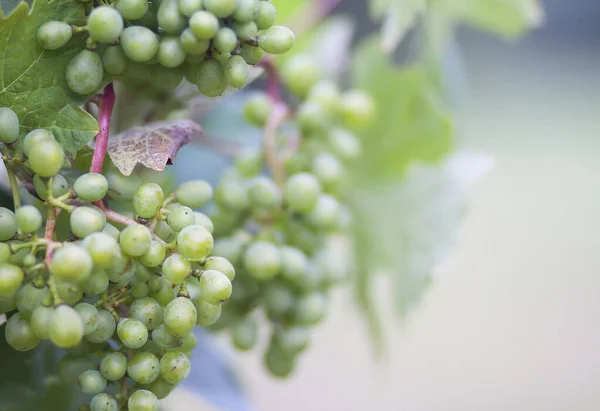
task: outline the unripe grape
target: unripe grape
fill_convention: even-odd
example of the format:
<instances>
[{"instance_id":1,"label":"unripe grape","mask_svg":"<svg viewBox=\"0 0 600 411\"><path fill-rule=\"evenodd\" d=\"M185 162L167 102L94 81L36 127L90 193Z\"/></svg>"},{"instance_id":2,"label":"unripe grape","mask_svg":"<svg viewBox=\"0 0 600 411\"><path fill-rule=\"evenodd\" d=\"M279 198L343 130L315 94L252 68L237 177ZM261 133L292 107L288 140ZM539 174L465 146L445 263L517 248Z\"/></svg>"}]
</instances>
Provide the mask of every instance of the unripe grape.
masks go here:
<instances>
[{"instance_id":1,"label":"unripe grape","mask_svg":"<svg viewBox=\"0 0 600 411\"><path fill-rule=\"evenodd\" d=\"M321 81L311 88L308 94L307 98L309 101L313 101L319 104L329 115L333 115L337 114L340 108L340 90L335 84L329 81Z\"/></svg>"},{"instance_id":2,"label":"unripe grape","mask_svg":"<svg viewBox=\"0 0 600 411\"><path fill-rule=\"evenodd\" d=\"M34 334L31 326L28 320L23 317L19 312L10 317L5 326L5 337L8 344L14 349L18 351L27 351L31 350L37 346L39 342L39 340Z\"/></svg>"},{"instance_id":3,"label":"unripe grape","mask_svg":"<svg viewBox=\"0 0 600 411\"><path fill-rule=\"evenodd\" d=\"M254 93L247 101L244 108L244 114L247 121L252 124L261 127L265 125L271 113L273 107L272 103L267 95L263 93Z\"/></svg>"},{"instance_id":4,"label":"unripe grape","mask_svg":"<svg viewBox=\"0 0 600 411\"><path fill-rule=\"evenodd\" d=\"M0 314L3 314L12 311L16 309L16 293L9 296L0 296Z\"/></svg>"},{"instance_id":5,"label":"unripe grape","mask_svg":"<svg viewBox=\"0 0 600 411\"><path fill-rule=\"evenodd\" d=\"M55 50L63 46L71 39L73 32L72 27L66 23L58 21L51 21L42 25L37 32L37 38L43 49L50 50Z\"/></svg>"},{"instance_id":6,"label":"unripe grape","mask_svg":"<svg viewBox=\"0 0 600 411\"><path fill-rule=\"evenodd\" d=\"M0 242L0 263L8 262L12 254L10 248L8 244L4 242Z\"/></svg>"},{"instance_id":7,"label":"unripe grape","mask_svg":"<svg viewBox=\"0 0 600 411\"><path fill-rule=\"evenodd\" d=\"M191 264L186 260L178 254L173 254L164 261L162 268L163 274L167 280L173 284L182 284L185 280L191 273Z\"/></svg>"},{"instance_id":8,"label":"unripe grape","mask_svg":"<svg viewBox=\"0 0 600 411\"><path fill-rule=\"evenodd\" d=\"M27 283L17 292L16 301L17 308L23 316L29 318L34 310L39 307L47 296L49 291L47 287L37 287L32 284L34 283Z\"/></svg>"},{"instance_id":9,"label":"unripe grape","mask_svg":"<svg viewBox=\"0 0 600 411\"><path fill-rule=\"evenodd\" d=\"M65 304L72 305L76 303L82 299L83 293L82 289L75 285L68 282L59 282L57 285L58 296L62 299Z\"/></svg>"},{"instance_id":10,"label":"unripe grape","mask_svg":"<svg viewBox=\"0 0 600 411\"><path fill-rule=\"evenodd\" d=\"M149 285L145 282L144 282L133 280L130 284L130 292L134 299L141 299L148 296L150 291L149 289Z\"/></svg>"},{"instance_id":11,"label":"unripe grape","mask_svg":"<svg viewBox=\"0 0 600 411\"><path fill-rule=\"evenodd\" d=\"M117 328L117 333L119 338L125 347L132 349L138 349L146 343L148 339L148 330L142 322L133 318L125 318L118 323Z\"/></svg>"},{"instance_id":12,"label":"unripe grape","mask_svg":"<svg viewBox=\"0 0 600 411\"><path fill-rule=\"evenodd\" d=\"M79 375L78 380L78 384L83 394L88 395L96 395L104 391L107 386L107 382L97 370L87 370Z\"/></svg>"},{"instance_id":13,"label":"unripe grape","mask_svg":"<svg viewBox=\"0 0 600 411\"><path fill-rule=\"evenodd\" d=\"M162 350L171 351L180 349L182 345L182 341L171 334L167 330L166 326L164 324L160 324L152 333L152 339Z\"/></svg>"},{"instance_id":14,"label":"unripe grape","mask_svg":"<svg viewBox=\"0 0 600 411\"><path fill-rule=\"evenodd\" d=\"M304 134L307 135L324 132L330 125L330 119L324 108L317 103L312 101L307 101L299 105L297 117L298 124Z\"/></svg>"},{"instance_id":15,"label":"unripe grape","mask_svg":"<svg viewBox=\"0 0 600 411\"><path fill-rule=\"evenodd\" d=\"M159 406L157 397L151 392L147 390L138 390L131 395L128 400L128 411L159 411Z\"/></svg>"},{"instance_id":16,"label":"unripe grape","mask_svg":"<svg viewBox=\"0 0 600 411\"><path fill-rule=\"evenodd\" d=\"M277 282L273 282L263 289L262 294L264 305L269 316L277 318L289 314L294 306L295 298L292 290L288 285Z\"/></svg>"},{"instance_id":17,"label":"unripe grape","mask_svg":"<svg viewBox=\"0 0 600 411\"><path fill-rule=\"evenodd\" d=\"M308 173L299 173L288 178L284 185L283 192L284 201L290 209L304 213L311 211L316 204L318 197L321 193L322 189L318 179L312 174Z\"/></svg>"},{"instance_id":18,"label":"unripe grape","mask_svg":"<svg viewBox=\"0 0 600 411\"><path fill-rule=\"evenodd\" d=\"M17 209L15 214L17 225L20 231L24 233L32 233L36 231L41 227L42 223L42 216L39 210L35 206L27 205L21 207Z\"/></svg>"},{"instance_id":19,"label":"unripe grape","mask_svg":"<svg viewBox=\"0 0 600 411\"><path fill-rule=\"evenodd\" d=\"M289 28L282 26L273 26L261 32L258 36L258 46L266 52L270 54L283 54L291 50L295 42L295 35Z\"/></svg>"},{"instance_id":20,"label":"unripe grape","mask_svg":"<svg viewBox=\"0 0 600 411\"><path fill-rule=\"evenodd\" d=\"M146 62L152 59L156 54L158 50L158 40L156 34L147 28L139 26L130 26L125 29L121 35L121 46L129 59L136 62Z\"/></svg>"},{"instance_id":21,"label":"unripe grape","mask_svg":"<svg viewBox=\"0 0 600 411\"><path fill-rule=\"evenodd\" d=\"M169 225L174 231L178 232L186 227L194 224L195 218L194 212L188 207L184 206L177 206L171 210L168 216L167 221Z\"/></svg>"},{"instance_id":22,"label":"unripe grape","mask_svg":"<svg viewBox=\"0 0 600 411\"><path fill-rule=\"evenodd\" d=\"M25 156L29 156L31 148L44 141L56 141L52 133L45 129L34 129L27 134L24 139L22 145L22 149ZM18 127L17 130L18 133Z\"/></svg>"},{"instance_id":23,"label":"unripe grape","mask_svg":"<svg viewBox=\"0 0 600 411\"><path fill-rule=\"evenodd\" d=\"M211 304L220 304L228 300L232 292L232 284L225 274L215 270L207 270L202 272L200 279L200 286L201 298L205 301Z\"/></svg>"},{"instance_id":24,"label":"unripe grape","mask_svg":"<svg viewBox=\"0 0 600 411\"><path fill-rule=\"evenodd\" d=\"M166 398L173 390L175 388L174 385L167 382L163 379L159 377L151 384L149 388L156 396L160 400Z\"/></svg>"},{"instance_id":25,"label":"unripe grape","mask_svg":"<svg viewBox=\"0 0 600 411\"><path fill-rule=\"evenodd\" d=\"M84 325L84 335L89 335L97 329L98 325L98 318L99 314L97 309L92 305L88 303L78 303L73 309L78 313L82 320Z\"/></svg>"},{"instance_id":26,"label":"unripe grape","mask_svg":"<svg viewBox=\"0 0 600 411\"><path fill-rule=\"evenodd\" d=\"M180 338L191 332L195 325L197 320L197 311L193 304L188 298L182 297L177 297L166 306L164 312L164 324L168 332L175 337Z\"/></svg>"},{"instance_id":27,"label":"unripe grape","mask_svg":"<svg viewBox=\"0 0 600 411\"><path fill-rule=\"evenodd\" d=\"M49 327L49 335L52 342L60 348L69 348L78 345L83 337L84 333L84 325L82 320L78 313L72 308L66 305L61 305L56 307L52 315Z\"/></svg>"},{"instance_id":28,"label":"unripe grape","mask_svg":"<svg viewBox=\"0 0 600 411\"><path fill-rule=\"evenodd\" d=\"M293 284L300 285L306 274L308 267L308 260L305 254L300 250L293 247L285 246L280 248L281 262L281 273L282 277Z\"/></svg>"},{"instance_id":29,"label":"unripe grape","mask_svg":"<svg viewBox=\"0 0 600 411\"><path fill-rule=\"evenodd\" d=\"M105 310L98 310L98 325L95 331L85 337L89 341L93 343L101 343L105 342L113 336L116 327L116 323L114 318L111 313Z\"/></svg>"},{"instance_id":30,"label":"unripe grape","mask_svg":"<svg viewBox=\"0 0 600 411\"><path fill-rule=\"evenodd\" d=\"M201 62L198 66L197 71L196 84L201 92L208 97L215 97L221 95L225 90L227 86L227 82L224 68L221 62L215 59L209 59Z\"/></svg>"},{"instance_id":31,"label":"unripe grape","mask_svg":"<svg viewBox=\"0 0 600 411\"><path fill-rule=\"evenodd\" d=\"M158 60L161 65L165 67L172 68L178 67L185 61L186 53L181 44L178 36L165 36L161 41L159 45L158 56Z\"/></svg>"},{"instance_id":32,"label":"unripe grape","mask_svg":"<svg viewBox=\"0 0 600 411\"><path fill-rule=\"evenodd\" d=\"M102 62L99 56L96 52L88 50L83 50L73 58L68 65L66 71L66 80L70 89L76 93L83 95L92 93L100 86L103 76L103 67Z\"/></svg>"},{"instance_id":33,"label":"unripe grape","mask_svg":"<svg viewBox=\"0 0 600 411\"><path fill-rule=\"evenodd\" d=\"M222 310L222 305L213 305L201 300L195 303L197 310L197 320L196 324L200 326L209 326L213 324L220 318Z\"/></svg>"},{"instance_id":34,"label":"unripe grape","mask_svg":"<svg viewBox=\"0 0 600 411\"><path fill-rule=\"evenodd\" d=\"M74 244L65 244L54 253L50 269L51 274L58 280L63 281L68 281L78 283L85 281L91 274L93 266L93 261L89 253L82 246Z\"/></svg>"},{"instance_id":35,"label":"unripe grape","mask_svg":"<svg viewBox=\"0 0 600 411\"><path fill-rule=\"evenodd\" d=\"M234 210L241 211L248 207L249 203L248 196L248 189L244 182L237 179L225 179L220 182L215 191L215 201L219 206L229 210Z\"/></svg>"},{"instance_id":36,"label":"unripe grape","mask_svg":"<svg viewBox=\"0 0 600 411\"><path fill-rule=\"evenodd\" d=\"M269 178L265 176L259 176L252 181L249 191L249 199L252 206L259 208L264 208L269 209L278 206L281 200L281 194L276 184Z\"/></svg>"},{"instance_id":37,"label":"unripe grape","mask_svg":"<svg viewBox=\"0 0 600 411\"><path fill-rule=\"evenodd\" d=\"M210 45L210 41L205 39L198 39L194 34L190 28L186 28L181 34L179 40L183 49L188 55L199 56L204 54L209 49Z\"/></svg>"},{"instance_id":38,"label":"unripe grape","mask_svg":"<svg viewBox=\"0 0 600 411\"><path fill-rule=\"evenodd\" d=\"M178 5L179 11L183 16L190 17L197 11L202 9L202 0L179 0Z\"/></svg>"},{"instance_id":39,"label":"unripe grape","mask_svg":"<svg viewBox=\"0 0 600 411\"><path fill-rule=\"evenodd\" d=\"M154 355L148 352L137 352L128 363L127 371L127 375L134 381L141 384L149 384L158 378L160 371L160 366L158 358Z\"/></svg>"},{"instance_id":40,"label":"unripe grape","mask_svg":"<svg viewBox=\"0 0 600 411\"><path fill-rule=\"evenodd\" d=\"M178 87L183 79L183 69L177 68L167 68L159 64L151 66L153 80L156 81L156 87L164 91L169 91L174 89Z\"/></svg>"},{"instance_id":41,"label":"unripe grape","mask_svg":"<svg viewBox=\"0 0 600 411\"><path fill-rule=\"evenodd\" d=\"M218 238L214 243L214 247L213 251L214 255L220 256L227 259L229 261L235 266L235 265L239 264L242 254L242 250L243 244L235 238Z\"/></svg>"},{"instance_id":42,"label":"unripe grape","mask_svg":"<svg viewBox=\"0 0 600 411\"><path fill-rule=\"evenodd\" d=\"M65 178L62 175L58 174L53 177L52 183L52 197L59 197L67 193L69 185ZM47 200L47 191L45 183L40 176L36 174L33 179L34 187L38 196L43 200Z\"/></svg>"},{"instance_id":43,"label":"unripe grape","mask_svg":"<svg viewBox=\"0 0 600 411\"><path fill-rule=\"evenodd\" d=\"M312 170L314 174L321 182L325 187L330 189L339 186L345 174L343 166L338 158L326 152L319 152L314 158L312 164Z\"/></svg>"},{"instance_id":44,"label":"unripe grape","mask_svg":"<svg viewBox=\"0 0 600 411\"><path fill-rule=\"evenodd\" d=\"M213 40L213 46L219 51L223 53L231 53L237 46L237 37L235 32L231 28L227 27L223 27L218 30L216 35Z\"/></svg>"},{"instance_id":45,"label":"unripe grape","mask_svg":"<svg viewBox=\"0 0 600 411\"><path fill-rule=\"evenodd\" d=\"M100 200L105 196L108 190L108 182L102 174L94 173L86 173L79 177L74 183L73 188L78 198L83 199L81 200L92 202Z\"/></svg>"},{"instance_id":46,"label":"unripe grape","mask_svg":"<svg viewBox=\"0 0 600 411\"><path fill-rule=\"evenodd\" d=\"M116 8L125 20L134 20L142 18L148 10L148 0L119 0L117 3Z\"/></svg>"},{"instance_id":47,"label":"unripe grape","mask_svg":"<svg viewBox=\"0 0 600 411\"><path fill-rule=\"evenodd\" d=\"M235 12L237 4L236 0L204 0L204 8L209 12L213 14L219 18L224 18L229 16Z\"/></svg>"},{"instance_id":48,"label":"unripe grape","mask_svg":"<svg viewBox=\"0 0 600 411\"><path fill-rule=\"evenodd\" d=\"M53 177L59 172L62 167L64 159L64 153L61 146L56 141L47 141L41 142L30 149L28 157L30 165L33 171L41 177Z\"/></svg>"},{"instance_id":49,"label":"unripe grape","mask_svg":"<svg viewBox=\"0 0 600 411\"><path fill-rule=\"evenodd\" d=\"M300 325L313 325L321 321L325 316L327 308L327 301L324 295L318 292L311 293L301 296L296 302L294 309L294 320Z\"/></svg>"},{"instance_id":50,"label":"unripe grape","mask_svg":"<svg viewBox=\"0 0 600 411\"><path fill-rule=\"evenodd\" d=\"M230 335L232 343L236 348L242 351L247 351L253 348L258 341L259 333L259 327L257 322L252 318L246 318L237 322L234 327L230 331Z\"/></svg>"},{"instance_id":51,"label":"unripe grape","mask_svg":"<svg viewBox=\"0 0 600 411\"><path fill-rule=\"evenodd\" d=\"M92 272L90 276L82 285L86 293L89 294L94 295L94 294L98 295L102 293L107 290L109 284L109 280L108 275L103 271L95 268Z\"/></svg>"},{"instance_id":52,"label":"unripe grape","mask_svg":"<svg viewBox=\"0 0 600 411\"><path fill-rule=\"evenodd\" d=\"M306 219L309 223L309 224L318 229L325 230L330 230L339 227L341 211L341 207L338 201L333 197L329 195L320 195L314 208L306 215Z\"/></svg>"},{"instance_id":53,"label":"unripe grape","mask_svg":"<svg viewBox=\"0 0 600 411\"><path fill-rule=\"evenodd\" d=\"M182 345L180 349L180 352L185 353L187 356L187 353L192 351L197 345L198 340L196 336L193 332L188 334L182 338Z\"/></svg>"},{"instance_id":54,"label":"unripe grape","mask_svg":"<svg viewBox=\"0 0 600 411\"><path fill-rule=\"evenodd\" d=\"M18 139L19 133L19 126L20 128L19 120L15 112L11 109L7 107L0 107L0 142L8 144L14 143Z\"/></svg>"},{"instance_id":55,"label":"unripe grape","mask_svg":"<svg viewBox=\"0 0 600 411\"><path fill-rule=\"evenodd\" d=\"M202 213L198 212L194 212L195 220L194 224L197 225L203 226L205 228L212 234L214 230L214 225L211 219L206 215Z\"/></svg>"},{"instance_id":56,"label":"unripe grape","mask_svg":"<svg viewBox=\"0 0 600 411\"><path fill-rule=\"evenodd\" d=\"M112 266L116 258L120 256L120 246L115 238L104 232L97 232L99 233L94 233L86 237L81 244L87 250L93 261L94 267L99 268L108 268Z\"/></svg>"},{"instance_id":57,"label":"unripe grape","mask_svg":"<svg viewBox=\"0 0 600 411\"><path fill-rule=\"evenodd\" d=\"M174 238L175 234L174 230L164 221L159 221L154 230L155 234L164 241L168 243Z\"/></svg>"},{"instance_id":58,"label":"unripe grape","mask_svg":"<svg viewBox=\"0 0 600 411\"><path fill-rule=\"evenodd\" d=\"M114 352L106 355L102 360L100 364L100 372L102 376L106 379L110 381L117 381L121 379L125 374L127 370L127 358L123 353L119 352Z\"/></svg>"},{"instance_id":59,"label":"unripe grape","mask_svg":"<svg viewBox=\"0 0 600 411\"><path fill-rule=\"evenodd\" d=\"M161 278L161 282L160 287L156 288L155 290L151 290L150 296L156 300L161 306L165 306L175 298L175 293L170 282L163 278Z\"/></svg>"},{"instance_id":60,"label":"unripe grape","mask_svg":"<svg viewBox=\"0 0 600 411\"><path fill-rule=\"evenodd\" d=\"M71 212L70 219L71 232L79 238L84 238L90 235L101 231L106 223L106 217L103 212L99 211L99 209L92 207L77 207Z\"/></svg>"},{"instance_id":61,"label":"unripe grape","mask_svg":"<svg viewBox=\"0 0 600 411\"><path fill-rule=\"evenodd\" d=\"M166 250L165 246L161 243L157 241L153 240L150 244L150 246L145 254L140 257L140 262L147 267L156 267L160 265L165 259L166 254Z\"/></svg>"},{"instance_id":62,"label":"unripe grape","mask_svg":"<svg viewBox=\"0 0 600 411\"><path fill-rule=\"evenodd\" d=\"M346 161L353 161L359 159L362 152L361 142L355 135L344 129L340 128L336 128L329 130L328 139L329 146L337 156Z\"/></svg>"},{"instance_id":63,"label":"unripe grape","mask_svg":"<svg viewBox=\"0 0 600 411\"><path fill-rule=\"evenodd\" d=\"M347 124L353 127L363 127L370 123L375 116L375 104L372 98L364 92L360 90L349 90L344 93L341 98L341 112L344 119Z\"/></svg>"},{"instance_id":64,"label":"unripe grape","mask_svg":"<svg viewBox=\"0 0 600 411\"><path fill-rule=\"evenodd\" d=\"M119 75L125 72L127 68L128 64L127 56L125 54L121 46L117 45L118 46L111 46L107 47L102 58L104 70L110 74L115 75Z\"/></svg>"},{"instance_id":65,"label":"unripe grape","mask_svg":"<svg viewBox=\"0 0 600 411\"><path fill-rule=\"evenodd\" d=\"M164 194L162 189L158 184L152 183L144 183L137 188L133 198L133 207L136 214L143 218L152 218L160 209L164 201Z\"/></svg>"},{"instance_id":66,"label":"unripe grape","mask_svg":"<svg viewBox=\"0 0 600 411\"><path fill-rule=\"evenodd\" d=\"M54 309L53 307L39 306L32 313L30 322L32 331L35 336L40 339L49 339L49 327L52 316Z\"/></svg>"},{"instance_id":67,"label":"unripe grape","mask_svg":"<svg viewBox=\"0 0 600 411\"><path fill-rule=\"evenodd\" d=\"M273 376L280 378L284 378L290 375L295 366L295 356L285 352L275 344L271 344L265 354L264 362L266 367Z\"/></svg>"},{"instance_id":68,"label":"unripe grape","mask_svg":"<svg viewBox=\"0 0 600 411\"><path fill-rule=\"evenodd\" d=\"M289 59L284 65L281 70L281 74L283 82L291 92L299 96L304 96L315 86L321 77L321 72L319 67L314 58L308 55L300 54Z\"/></svg>"},{"instance_id":69,"label":"unripe grape","mask_svg":"<svg viewBox=\"0 0 600 411\"><path fill-rule=\"evenodd\" d=\"M120 13L112 7L106 6L99 6L101 7L94 8L88 17L87 27L91 38L100 43L114 43L119 37L123 31L124 24Z\"/></svg>"},{"instance_id":70,"label":"unripe grape","mask_svg":"<svg viewBox=\"0 0 600 411\"><path fill-rule=\"evenodd\" d=\"M90 403L90 411L118 411L118 406L117 402L111 394L102 393L93 397L92 401Z\"/></svg>"},{"instance_id":71,"label":"unripe grape","mask_svg":"<svg viewBox=\"0 0 600 411\"><path fill-rule=\"evenodd\" d=\"M187 21L183 15L179 11L177 0L163 0L160 5L157 14L159 26L167 33L172 34L179 34L185 29Z\"/></svg>"},{"instance_id":72,"label":"unripe grape","mask_svg":"<svg viewBox=\"0 0 600 411\"><path fill-rule=\"evenodd\" d=\"M150 246L152 239L151 231L146 227L140 224L134 224L125 228L120 235L120 245L122 250L128 255L135 257L141 256L147 252Z\"/></svg>"},{"instance_id":73,"label":"unripe grape","mask_svg":"<svg viewBox=\"0 0 600 411\"><path fill-rule=\"evenodd\" d=\"M248 247L244 256L244 267L253 278L261 281L270 279L274 277L279 273L281 265L281 256L279 250L274 244L266 242L255 242Z\"/></svg>"},{"instance_id":74,"label":"unripe grape","mask_svg":"<svg viewBox=\"0 0 600 411\"><path fill-rule=\"evenodd\" d=\"M205 270L215 270L220 272L226 275L231 282L235 277L235 271L234 267L227 259L222 257L213 256L208 258L207 258L203 266Z\"/></svg>"},{"instance_id":75,"label":"unripe grape","mask_svg":"<svg viewBox=\"0 0 600 411\"><path fill-rule=\"evenodd\" d=\"M240 56L244 59L247 64L251 65L255 65L259 64L263 57L263 52L261 48L252 46L247 44L242 44L239 49Z\"/></svg>"},{"instance_id":76,"label":"unripe grape","mask_svg":"<svg viewBox=\"0 0 600 411\"><path fill-rule=\"evenodd\" d=\"M192 208L197 208L202 207L208 203L212 199L213 191L211 185L207 182L203 180L197 180L195 181L190 181L180 185L175 192L177 201L184 206Z\"/></svg>"},{"instance_id":77,"label":"unripe grape","mask_svg":"<svg viewBox=\"0 0 600 411\"><path fill-rule=\"evenodd\" d=\"M177 250L184 258L197 261L202 260L210 255L214 245L214 241L212 236L208 230L202 226L198 225L192 225L184 228L177 236Z\"/></svg>"},{"instance_id":78,"label":"unripe grape","mask_svg":"<svg viewBox=\"0 0 600 411\"><path fill-rule=\"evenodd\" d=\"M275 336L275 341L280 349L291 354L295 354L303 350L308 346L310 337L310 329L305 327L289 327L278 330Z\"/></svg>"},{"instance_id":79,"label":"unripe grape","mask_svg":"<svg viewBox=\"0 0 600 411\"><path fill-rule=\"evenodd\" d=\"M149 297L145 297L134 301L130 307L130 315L144 324L148 330L152 331L157 327L162 324L163 320L162 315L162 309L157 301Z\"/></svg>"},{"instance_id":80,"label":"unripe grape","mask_svg":"<svg viewBox=\"0 0 600 411\"><path fill-rule=\"evenodd\" d=\"M270 28L274 24L276 20L277 14L275 7L271 3L263 1L259 1L258 5L258 9L254 20L259 30L264 30Z\"/></svg>"},{"instance_id":81,"label":"unripe grape","mask_svg":"<svg viewBox=\"0 0 600 411\"><path fill-rule=\"evenodd\" d=\"M216 35L219 28L219 22L216 16L208 11L201 10L194 13L190 18L189 22L189 26L195 36L199 39L212 39Z\"/></svg>"},{"instance_id":82,"label":"unripe grape","mask_svg":"<svg viewBox=\"0 0 600 411\"><path fill-rule=\"evenodd\" d=\"M191 370L191 364L189 358L184 354L180 352L168 352L160 359L160 367L161 377L166 381L172 384L178 384L183 381L188 377Z\"/></svg>"},{"instance_id":83,"label":"unripe grape","mask_svg":"<svg viewBox=\"0 0 600 411\"><path fill-rule=\"evenodd\" d=\"M255 19L258 13L258 0L237 0L237 7L233 15L234 20L237 22L247 22L251 21Z\"/></svg>"},{"instance_id":84,"label":"unripe grape","mask_svg":"<svg viewBox=\"0 0 600 411\"><path fill-rule=\"evenodd\" d=\"M225 74L228 82L232 87L237 88L242 88L246 83L248 79L249 73L249 69L248 65L242 57L238 55L232 55L227 61L225 68Z\"/></svg>"}]
</instances>

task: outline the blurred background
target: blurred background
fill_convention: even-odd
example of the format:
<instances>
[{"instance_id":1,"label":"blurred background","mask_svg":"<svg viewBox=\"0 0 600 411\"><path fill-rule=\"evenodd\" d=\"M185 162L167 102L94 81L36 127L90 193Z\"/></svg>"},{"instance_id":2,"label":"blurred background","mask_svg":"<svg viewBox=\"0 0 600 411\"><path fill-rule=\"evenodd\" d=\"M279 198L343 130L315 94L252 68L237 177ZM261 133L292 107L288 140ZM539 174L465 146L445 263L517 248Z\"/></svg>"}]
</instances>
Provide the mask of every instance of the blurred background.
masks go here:
<instances>
[{"instance_id":1,"label":"blurred background","mask_svg":"<svg viewBox=\"0 0 600 411\"><path fill-rule=\"evenodd\" d=\"M239 354L230 349L227 341L216 341L235 368L253 405L260 411L356 411L376 409L412 411L600 410L600 332L597 327L600 310L600 217L600 141L598 137L600 100L600 3L595 0L544 0L546 25L514 43L504 42L468 29L459 34L461 113L458 120L460 142L464 148L487 153L494 158L494 166L472 193L457 247L418 306L402 324L390 313L383 312L386 353L377 359L367 330L348 291L339 292L327 321L318 328L309 351L302 358L295 376L281 382L265 374L259 353ZM181 390L164 405L169 410L211 410L208 404ZM338 11L365 17L363 1L346 0ZM389 307L385 283L381 283L381 307Z\"/></svg>"}]
</instances>

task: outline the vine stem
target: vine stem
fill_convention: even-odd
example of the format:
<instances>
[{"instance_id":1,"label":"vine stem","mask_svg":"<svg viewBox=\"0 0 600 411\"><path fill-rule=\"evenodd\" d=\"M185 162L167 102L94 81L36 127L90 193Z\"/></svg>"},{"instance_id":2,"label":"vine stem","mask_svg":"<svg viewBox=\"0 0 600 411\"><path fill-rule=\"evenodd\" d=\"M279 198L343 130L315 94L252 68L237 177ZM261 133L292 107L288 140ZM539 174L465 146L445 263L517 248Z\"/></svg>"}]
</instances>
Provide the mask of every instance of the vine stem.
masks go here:
<instances>
[{"instance_id":1,"label":"vine stem","mask_svg":"<svg viewBox=\"0 0 600 411\"><path fill-rule=\"evenodd\" d=\"M21 206L21 201L19 188L17 180L15 175L13 171L8 167L6 167L7 174L11 188L13 199L15 212L18 208L22 207Z\"/></svg>"},{"instance_id":2,"label":"vine stem","mask_svg":"<svg viewBox=\"0 0 600 411\"><path fill-rule=\"evenodd\" d=\"M281 82L279 72L272 58L267 56L261 60L260 64L265 70L267 77L266 94L275 102L281 102L281 90L280 92Z\"/></svg>"},{"instance_id":3,"label":"vine stem","mask_svg":"<svg viewBox=\"0 0 600 411\"><path fill-rule=\"evenodd\" d=\"M51 262L52 258L53 246L53 241L54 233L56 226L56 219L58 214L60 213L61 209L49 206L45 230L45 234L44 238L48 243L45 255L44 263L49 269ZM62 301L58 292L54 278L50 273L48 280L48 285L55 304L56 305L60 304Z\"/></svg>"},{"instance_id":4,"label":"vine stem","mask_svg":"<svg viewBox=\"0 0 600 411\"><path fill-rule=\"evenodd\" d=\"M265 126L263 137L263 142L265 153L266 161L277 185L282 186L284 182L284 165L282 160L278 155L276 138L278 129L284 121L288 118L290 111L288 107L283 103L277 102L274 107Z\"/></svg>"},{"instance_id":5,"label":"vine stem","mask_svg":"<svg viewBox=\"0 0 600 411\"><path fill-rule=\"evenodd\" d=\"M100 130L96 137L96 143L90 170L90 172L97 173L101 173L103 164L105 158L107 147L112 113L116 98L114 91L113 83L111 81L104 89L102 101L100 108L99 121Z\"/></svg>"}]
</instances>

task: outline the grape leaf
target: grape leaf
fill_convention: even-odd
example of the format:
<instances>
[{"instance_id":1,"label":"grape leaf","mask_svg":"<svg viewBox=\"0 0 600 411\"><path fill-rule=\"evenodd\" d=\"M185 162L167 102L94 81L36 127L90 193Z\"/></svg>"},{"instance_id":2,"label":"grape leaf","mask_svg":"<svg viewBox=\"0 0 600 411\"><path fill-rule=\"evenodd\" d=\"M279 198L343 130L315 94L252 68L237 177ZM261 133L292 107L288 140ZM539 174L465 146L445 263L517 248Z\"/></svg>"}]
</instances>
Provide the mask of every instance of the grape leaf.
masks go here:
<instances>
[{"instance_id":1,"label":"grape leaf","mask_svg":"<svg viewBox=\"0 0 600 411\"><path fill-rule=\"evenodd\" d=\"M65 47L53 51L43 50L39 45L36 38L36 30L44 23L51 20L58 20L77 25L85 24L84 6L81 2L66 0L35 0L30 10L26 3L20 3L7 17L0 19L0 105L12 108L17 114L21 122L21 139L27 131L37 128L46 128L52 132L67 154L70 159L98 133L98 124L94 117L78 107L90 97L78 95L69 89L65 77L66 67L70 61L84 46L85 40L77 35Z\"/></svg>"},{"instance_id":2,"label":"grape leaf","mask_svg":"<svg viewBox=\"0 0 600 411\"><path fill-rule=\"evenodd\" d=\"M188 120L178 120L152 123L142 126L132 128L109 139L108 146L108 152L112 161L122 174L127 176L131 174L138 163L155 171L163 171L168 163L169 165L177 154L179 149L190 141L195 133L203 133L202 128L195 122Z\"/></svg>"}]
</instances>

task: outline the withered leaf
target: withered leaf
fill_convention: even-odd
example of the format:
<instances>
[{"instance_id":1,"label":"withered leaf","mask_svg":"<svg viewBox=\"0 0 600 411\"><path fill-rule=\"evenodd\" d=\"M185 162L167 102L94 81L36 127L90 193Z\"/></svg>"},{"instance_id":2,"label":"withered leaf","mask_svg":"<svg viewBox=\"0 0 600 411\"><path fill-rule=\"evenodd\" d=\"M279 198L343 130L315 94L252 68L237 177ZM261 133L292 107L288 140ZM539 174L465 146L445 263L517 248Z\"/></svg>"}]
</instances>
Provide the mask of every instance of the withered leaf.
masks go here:
<instances>
[{"instance_id":1,"label":"withered leaf","mask_svg":"<svg viewBox=\"0 0 600 411\"><path fill-rule=\"evenodd\" d=\"M122 174L127 176L131 174L138 163L148 168L158 171L164 170L165 166L171 163L180 148L191 140L195 133L203 133L202 128L195 122L188 120L178 120L152 123L142 126L132 128L109 139L107 150L112 161Z\"/></svg>"}]
</instances>

